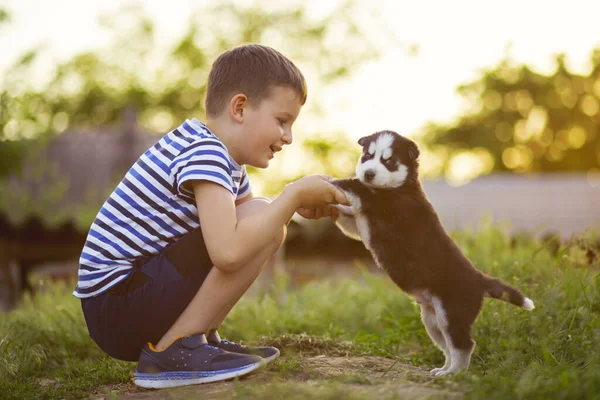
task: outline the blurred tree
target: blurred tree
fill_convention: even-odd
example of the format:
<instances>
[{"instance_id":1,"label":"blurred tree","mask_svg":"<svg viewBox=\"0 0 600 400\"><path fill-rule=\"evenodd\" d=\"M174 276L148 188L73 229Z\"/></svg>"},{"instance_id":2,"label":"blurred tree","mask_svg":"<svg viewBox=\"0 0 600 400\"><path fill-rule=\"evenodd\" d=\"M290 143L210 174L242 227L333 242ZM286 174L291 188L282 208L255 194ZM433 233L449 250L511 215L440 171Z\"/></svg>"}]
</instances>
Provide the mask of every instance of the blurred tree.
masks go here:
<instances>
[{"instance_id":1,"label":"blurred tree","mask_svg":"<svg viewBox=\"0 0 600 400\"><path fill-rule=\"evenodd\" d=\"M24 153L24 146L22 142L18 141L7 140L5 133L4 124L0 125L0 178L8 173L11 169L19 163ZM9 95L5 92L0 92L0 121L7 119L8 110L7 106ZM4 9L0 8L0 32L10 23L11 18L9 13Z\"/></svg>"},{"instance_id":2,"label":"blurred tree","mask_svg":"<svg viewBox=\"0 0 600 400\"><path fill-rule=\"evenodd\" d=\"M0 221L3 213L16 225L35 215L39 216L47 226L56 226L67 221L75 221L82 230L89 226L102 202L114 187L98 181L82 181L81 176L95 176L93 171L67 174L43 156L46 144L67 130L89 133L122 131L124 110L136 109L140 130L165 133L188 117L205 118L204 102L207 80L212 61L223 51L239 44L253 42L273 46L294 60L308 78L310 105L304 113L318 114L323 107L313 88L328 85L347 76L362 63L378 57L378 49L358 27L353 1L346 1L321 19L310 17L300 1L295 8L285 4L267 11L255 6L244 7L222 2L191 15L187 29L181 38L169 47L161 46L154 25L139 6L128 7L115 14L101 17L100 22L113 37L112 45L104 50L79 54L56 65L41 90L38 83L41 70L49 70L45 49L41 46L25 53L0 79ZM295 144L273 162L267 173L262 170L250 169L256 193L270 195L277 193L286 183L308 173L329 173L335 176L346 176L351 173L357 156L357 146L342 132L322 133L299 132L295 129ZM106 155L104 149L93 156L96 162ZM21 171L16 171L24 155L28 159ZM123 172L117 173L112 172L116 185ZM106 171L114 171L114 165L107 165ZM85 153L78 143L78 154ZM93 164L92 169L104 167Z\"/></svg>"},{"instance_id":3,"label":"blurred tree","mask_svg":"<svg viewBox=\"0 0 600 400\"><path fill-rule=\"evenodd\" d=\"M244 7L228 3L202 10L190 18L189 27L181 40L166 54L157 52L155 48L156 36L152 21L145 16L139 7L130 7L115 15L103 17L101 23L116 34L115 45L105 52L80 54L57 66L48 86L41 91L28 85L31 72L29 68L35 61L41 49L35 49L27 53L8 71L0 85L0 159L0 176L5 175L14 167L23 140L61 133L70 127L85 128L119 124L124 108L130 106L140 111L140 123L144 128L157 132L166 132L186 118L193 116L203 118L205 114L203 101L206 89L206 81L212 61L223 51L241 43L256 42L274 46L299 63L302 69L317 77L309 81L310 85L327 84L347 76L357 65L378 55L377 49L362 33L351 16L352 2L345 2L327 16L317 20L309 18L304 8L285 8L269 11L254 6ZM316 155L326 159L330 152L320 152ZM335 36L343 38L342 42L331 39Z\"/></svg>"},{"instance_id":4,"label":"blurred tree","mask_svg":"<svg viewBox=\"0 0 600 400\"><path fill-rule=\"evenodd\" d=\"M0 8L0 26L5 23L9 21L10 21L10 14L4 9Z\"/></svg>"},{"instance_id":5,"label":"blurred tree","mask_svg":"<svg viewBox=\"0 0 600 400\"><path fill-rule=\"evenodd\" d=\"M508 56L495 68L484 72L479 79L460 87L458 91L470 109L452 125L431 125L427 127L423 140L434 154L443 159L439 170L451 178L469 178L494 171L526 172L541 171L583 171L599 168L600 161L600 49L596 49L591 56L591 72L587 75L573 74L567 69L563 54L556 57L556 70L550 77L535 72L525 65L516 65Z\"/></svg>"}]
</instances>

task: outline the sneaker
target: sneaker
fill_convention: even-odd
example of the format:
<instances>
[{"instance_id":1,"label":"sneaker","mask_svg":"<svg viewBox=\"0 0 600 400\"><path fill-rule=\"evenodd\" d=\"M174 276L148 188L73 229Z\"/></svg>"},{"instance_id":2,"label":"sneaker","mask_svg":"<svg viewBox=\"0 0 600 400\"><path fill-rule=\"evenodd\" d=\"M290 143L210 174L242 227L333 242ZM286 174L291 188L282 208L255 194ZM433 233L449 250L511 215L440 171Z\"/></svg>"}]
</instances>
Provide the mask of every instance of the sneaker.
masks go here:
<instances>
[{"instance_id":1,"label":"sneaker","mask_svg":"<svg viewBox=\"0 0 600 400\"><path fill-rule=\"evenodd\" d=\"M164 388L212 382L230 379L248 374L266 363L259 356L231 353L219 348L209 345L204 334L197 334L192 336L179 338L163 351L156 351L150 343L146 344L141 353L134 379L136 385L145 388Z\"/></svg>"},{"instance_id":2,"label":"sneaker","mask_svg":"<svg viewBox=\"0 0 600 400\"><path fill-rule=\"evenodd\" d=\"M277 348L269 346L247 346L243 345L233 342L225 340L222 340L218 343L212 343L210 344L228 352L246 355L259 356L267 363L271 362L279 356L280 352Z\"/></svg>"},{"instance_id":3,"label":"sneaker","mask_svg":"<svg viewBox=\"0 0 600 400\"><path fill-rule=\"evenodd\" d=\"M277 358L280 354L280 352L277 348L269 346L246 346L233 342L225 340L221 340L216 330L210 332L208 339L210 345L217 347L228 352L246 355L257 356L261 357L267 364Z\"/></svg>"}]
</instances>

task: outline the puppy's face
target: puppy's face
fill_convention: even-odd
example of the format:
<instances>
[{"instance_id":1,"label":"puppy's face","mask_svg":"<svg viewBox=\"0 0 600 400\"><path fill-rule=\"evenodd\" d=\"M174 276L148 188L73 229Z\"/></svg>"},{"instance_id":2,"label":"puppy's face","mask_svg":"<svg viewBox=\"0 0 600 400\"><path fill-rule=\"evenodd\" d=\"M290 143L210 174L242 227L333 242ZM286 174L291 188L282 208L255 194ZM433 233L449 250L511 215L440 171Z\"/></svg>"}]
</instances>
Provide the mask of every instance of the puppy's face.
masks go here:
<instances>
[{"instance_id":1,"label":"puppy's face","mask_svg":"<svg viewBox=\"0 0 600 400\"><path fill-rule=\"evenodd\" d=\"M415 143L409 139L404 137L393 131L382 131L362 138L357 143L363 147L363 153L357 164L356 173L358 179L368 186L375 188L396 188L401 186L405 183L407 176L412 173L416 173L418 166L419 149Z\"/></svg>"}]
</instances>

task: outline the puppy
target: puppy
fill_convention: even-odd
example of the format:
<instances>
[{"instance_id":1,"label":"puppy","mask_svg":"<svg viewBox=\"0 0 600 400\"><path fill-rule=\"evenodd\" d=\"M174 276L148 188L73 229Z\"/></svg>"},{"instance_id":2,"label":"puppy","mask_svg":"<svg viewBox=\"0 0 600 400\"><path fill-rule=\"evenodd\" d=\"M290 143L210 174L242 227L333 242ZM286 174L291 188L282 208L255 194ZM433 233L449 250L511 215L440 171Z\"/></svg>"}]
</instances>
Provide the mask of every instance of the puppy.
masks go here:
<instances>
[{"instance_id":1,"label":"puppy","mask_svg":"<svg viewBox=\"0 0 600 400\"><path fill-rule=\"evenodd\" d=\"M421 317L429 336L444 353L446 358L444 366L431 371L432 375L439 376L457 372L468 368L475 343L471 336L471 328L481 309L484 296L500 299L529 310L534 308L533 302L518 290L496 279L485 276L472 265L444 229L436 212L426 197L418 178L418 167L419 149L414 142L392 131L380 131L357 141L364 148L356 169L357 178L331 181L346 194L351 206L339 206L340 216L335 223L347 236L362 241L377 263L403 291L414 297L421 308Z\"/></svg>"}]
</instances>

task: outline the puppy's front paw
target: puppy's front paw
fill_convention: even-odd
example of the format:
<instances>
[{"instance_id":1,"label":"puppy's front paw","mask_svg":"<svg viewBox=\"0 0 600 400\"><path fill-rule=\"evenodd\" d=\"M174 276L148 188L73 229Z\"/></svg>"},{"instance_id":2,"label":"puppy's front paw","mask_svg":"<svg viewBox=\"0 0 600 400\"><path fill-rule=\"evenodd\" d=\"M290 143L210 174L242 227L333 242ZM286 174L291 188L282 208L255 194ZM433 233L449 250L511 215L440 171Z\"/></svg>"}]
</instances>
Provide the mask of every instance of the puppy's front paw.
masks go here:
<instances>
[{"instance_id":1,"label":"puppy's front paw","mask_svg":"<svg viewBox=\"0 0 600 400\"><path fill-rule=\"evenodd\" d=\"M353 209L351 206L347 206L339 204L337 204L333 206L335 207L339 210L342 215L349 216L354 216L355 214Z\"/></svg>"}]
</instances>

